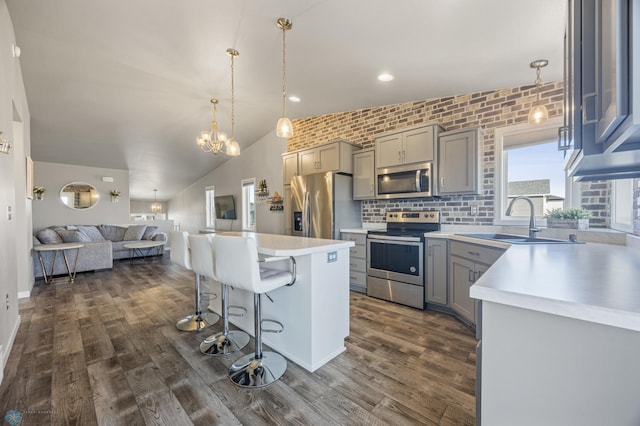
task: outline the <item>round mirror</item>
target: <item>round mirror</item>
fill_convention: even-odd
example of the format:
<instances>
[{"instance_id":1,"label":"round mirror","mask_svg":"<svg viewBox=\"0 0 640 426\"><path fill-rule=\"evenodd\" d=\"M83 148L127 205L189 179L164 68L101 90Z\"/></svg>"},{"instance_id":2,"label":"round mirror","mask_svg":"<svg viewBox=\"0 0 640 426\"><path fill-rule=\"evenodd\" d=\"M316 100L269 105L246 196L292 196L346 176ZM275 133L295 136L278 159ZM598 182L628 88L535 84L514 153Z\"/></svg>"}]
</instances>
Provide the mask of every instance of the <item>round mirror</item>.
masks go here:
<instances>
[{"instance_id":1,"label":"round mirror","mask_svg":"<svg viewBox=\"0 0 640 426\"><path fill-rule=\"evenodd\" d=\"M99 201L99 196L95 187L89 184L81 182L73 182L65 185L60 192L60 199L63 204L72 209L81 210L93 207Z\"/></svg>"}]
</instances>

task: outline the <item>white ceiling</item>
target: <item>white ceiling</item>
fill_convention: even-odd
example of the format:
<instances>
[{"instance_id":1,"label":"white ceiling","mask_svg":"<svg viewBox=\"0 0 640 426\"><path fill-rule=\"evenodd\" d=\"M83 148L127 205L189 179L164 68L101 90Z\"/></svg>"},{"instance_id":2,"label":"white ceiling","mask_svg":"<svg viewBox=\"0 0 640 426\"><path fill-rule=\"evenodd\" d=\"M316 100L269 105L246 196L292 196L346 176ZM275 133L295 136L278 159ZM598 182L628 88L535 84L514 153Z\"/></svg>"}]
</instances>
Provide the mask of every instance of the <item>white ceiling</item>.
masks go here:
<instances>
[{"instance_id":1,"label":"white ceiling","mask_svg":"<svg viewBox=\"0 0 640 426\"><path fill-rule=\"evenodd\" d=\"M293 20L293 29L287 33L287 93L301 97L301 103L287 103L287 115L292 119L363 108L529 84L536 78L528 63L537 58L548 58L551 64L541 72L544 81L562 80L562 46L565 0L205 0L121 0L99 1L73 0L6 0L22 54L20 58L31 116L32 156L34 160L130 170L130 196L135 199L153 199L153 189L158 188L158 199L166 200L229 158L223 155L203 154L195 144L195 137L211 123L210 97L220 98L218 121L222 130L230 131L230 60L224 51L231 46L241 52L235 63L236 99L236 139L243 149L274 129L281 110L282 33L275 23L280 16ZM384 70L396 76L393 82L381 84L375 77Z\"/></svg>"}]
</instances>

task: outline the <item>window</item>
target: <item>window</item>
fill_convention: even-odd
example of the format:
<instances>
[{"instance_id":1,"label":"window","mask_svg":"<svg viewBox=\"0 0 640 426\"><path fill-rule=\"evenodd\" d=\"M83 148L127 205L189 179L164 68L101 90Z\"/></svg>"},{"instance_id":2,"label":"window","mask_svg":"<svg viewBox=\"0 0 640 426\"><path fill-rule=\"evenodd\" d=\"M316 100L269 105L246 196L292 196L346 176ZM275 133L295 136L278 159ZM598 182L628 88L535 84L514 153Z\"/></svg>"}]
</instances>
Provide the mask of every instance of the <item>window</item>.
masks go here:
<instances>
[{"instance_id":1,"label":"window","mask_svg":"<svg viewBox=\"0 0 640 426\"><path fill-rule=\"evenodd\" d=\"M205 206L206 228L215 228L215 217L216 219L215 210L215 206L214 202L215 196L215 186L209 186L205 188Z\"/></svg>"},{"instance_id":2,"label":"window","mask_svg":"<svg viewBox=\"0 0 640 426\"><path fill-rule=\"evenodd\" d=\"M250 179L242 180L242 230L254 231L256 230L255 215L255 185L256 179L252 178Z\"/></svg>"},{"instance_id":3,"label":"window","mask_svg":"<svg viewBox=\"0 0 640 426\"><path fill-rule=\"evenodd\" d=\"M624 179L620 180L613 180L611 190L611 228L617 230L627 232L633 232L633 179Z\"/></svg>"},{"instance_id":4,"label":"window","mask_svg":"<svg viewBox=\"0 0 640 426\"><path fill-rule=\"evenodd\" d=\"M495 180L496 184L495 201L495 214L494 223L504 225L508 224L527 225L530 214L530 206L525 202L521 201L514 203L511 216L505 215L509 203L518 196L526 196L532 200L536 217L542 218L547 211L556 208L568 208L572 206L573 185L564 170L564 154L557 150L557 130L561 123L560 119L552 119L540 125L525 124L496 129L495 134L495 149L496 159Z\"/></svg>"}]
</instances>

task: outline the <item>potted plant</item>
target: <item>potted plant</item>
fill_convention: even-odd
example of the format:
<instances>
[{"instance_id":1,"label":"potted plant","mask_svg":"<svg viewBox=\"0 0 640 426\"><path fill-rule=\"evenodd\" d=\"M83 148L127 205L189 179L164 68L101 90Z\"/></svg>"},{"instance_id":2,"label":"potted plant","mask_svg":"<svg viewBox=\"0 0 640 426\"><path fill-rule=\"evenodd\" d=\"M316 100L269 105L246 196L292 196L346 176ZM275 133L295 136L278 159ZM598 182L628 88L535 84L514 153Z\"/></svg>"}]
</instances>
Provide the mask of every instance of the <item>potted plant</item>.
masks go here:
<instances>
[{"instance_id":1,"label":"potted plant","mask_svg":"<svg viewBox=\"0 0 640 426\"><path fill-rule=\"evenodd\" d=\"M116 202L117 203L119 201L120 191L113 189L115 190L111 190L110 195L111 193L111 198L112 202Z\"/></svg>"},{"instance_id":2,"label":"potted plant","mask_svg":"<svg viewBox=\"0 0 640 426\"><path fill-rule=\"evenodd\" d=\"M547 226L551 228L564 228L585 230L589 228L589 219L591 216L589 212L581 208L566 209L568 210L558 209L553 209L547 212L545 216L547 220Z\"/></svg>"},{"instance_id":3,"label":"potted plant","mask_svg":"<svg viewBox=\"0 0 640 426\"><path fill-rule=\"evenodd\" d=\"M46 190L43 186L35 186L34 185L33 192L38 200L42 200L43 199L43 195Z\"/></svg>"}]
</instances>

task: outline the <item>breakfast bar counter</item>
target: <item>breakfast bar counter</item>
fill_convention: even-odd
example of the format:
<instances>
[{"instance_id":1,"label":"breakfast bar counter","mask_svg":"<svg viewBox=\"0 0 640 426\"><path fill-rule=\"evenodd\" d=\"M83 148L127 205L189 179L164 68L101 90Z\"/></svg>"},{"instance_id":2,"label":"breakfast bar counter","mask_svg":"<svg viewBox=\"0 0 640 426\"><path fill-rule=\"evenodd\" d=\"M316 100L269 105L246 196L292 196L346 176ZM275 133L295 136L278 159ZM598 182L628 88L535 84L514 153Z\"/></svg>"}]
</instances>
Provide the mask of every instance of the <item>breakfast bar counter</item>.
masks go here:
<instances>
[{"instance_id":1,"label":"breakfast bar counter","mask_svg":"<svg viewBox=\"0 0 640 426\"><path fill-rule=\"evenodd\" d=\"M266 257L275 256L293 256L298 270L296 281L292 286L280 288L268 293L262 304L262 319L272 319L284 323L284 331L280 333L263 333L263 342L311 373L344 351L344 339L349 335L349 248L355 244L350 241L332 240L246 232L221 232L222 235L249 236L256 239L259 254ZM230 322L253 336L254 327L253 308L253 293L231 288L229 292L230 306L240 306L246 309L244 316L230 316ZM219 297L210 301L209 309L220 314L221 305ZM269 267L289 268L290 261L272 262ZM211 282L210 292L220 294L220 283ZM239 309L231 309L231 313L237 313Z\"/></svg>"}]
</instances>

